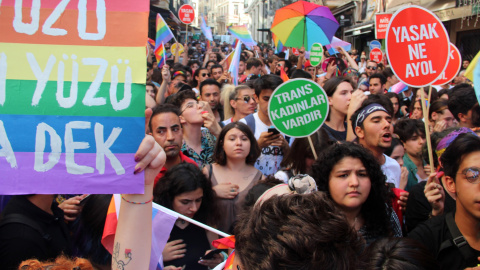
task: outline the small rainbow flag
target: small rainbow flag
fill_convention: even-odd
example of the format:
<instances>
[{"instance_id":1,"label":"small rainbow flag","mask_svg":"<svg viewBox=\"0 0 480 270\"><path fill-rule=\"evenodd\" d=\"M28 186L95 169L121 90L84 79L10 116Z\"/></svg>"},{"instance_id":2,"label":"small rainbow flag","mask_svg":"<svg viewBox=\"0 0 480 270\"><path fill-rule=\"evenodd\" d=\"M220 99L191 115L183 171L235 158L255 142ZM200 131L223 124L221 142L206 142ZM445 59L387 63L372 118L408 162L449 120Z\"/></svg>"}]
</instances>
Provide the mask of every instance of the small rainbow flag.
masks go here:
<instances>
[{"instance_id":1,"label":"small rainbow flag","mask_svg":"<svg viewBox=\"0 0 480 270\"><path fill-rule=\"evenodd\" d=\"M212 48L212 41L208 40L207 39L206 44L207 50L208 50Z\"/></svg>"},{"instance_id":2,"label":"small rainbow flag","mask_svg":"<svg viewBox=\"0 0 480 270\"><path fill-rule=\"evenodd\" d=\"M251 35L246 26L247 25L242 25L240 26L228 26L227 29L228 32L241 41L248 47L252 47L258 44L254 41Z\"/></svg>"},{"instance_id":3,"label":"small rainbow flag","mask_svg":"<svg viewBox=\"0 0 480 270\"><path fill-rule=\"evenodd\" d=\"M282 65L280 75L281 79L285 82L289 80L289 78L284 69Z\"/></svg>"},{"instance_id":4,"label":"small rainbow flag","mask_svg":"<svg viewBox=\"0 0 480 270\"><path fill-rule=\"evenodd\" d=\"M234 52L232 52L233 54L232 60L229 67L228 71L229 71L231 75L233 80L233 83L236 87L238 84L239 74L239 66L241 51L241 46L242 42L238 42Z\"/></svg>"},{"instance_id":5,"label":"small rainbow flag","mask_svg":"<svg viewBox=\"0 0 480 270\"><path fill-rule=\"evenodd\" d=\"M167 242L173 227L178 217L176 213L155 203L152 203L152 245L149 269L154 269L156 270L163 269L163 261L162 252ZM111 253L113 252L114 241L116 230L120 206L121 202L121 198L119 194L112 195L112 198L108 210L101 242L104 247Z\"/></svg>"},{"instance_id":6,"label":"small rainbow flag","mask_svg":"<svg viewBox=\"0 0 480 270\"><path fill-rule=\"evenodd\" d=\"M231 67L230 66L233 60L234 54L235 51L232 51L231 53L226 56L225 60L225 64L227 67Z\"/></svg>"},{"instance_id":7,"label":"small rainbow flag","mask_svg":"<svg viewBox=\"0 0 480 270\"><path fill-rule=\"evenodd\" d=\"M170 29L160 14L157 13L156 24L156 42L157 46L162 43L166 43L170 41L174 36Z\"/></svg>"},{"instance_id":8,"label":"small rainbow flag","mask_svg":"<svg viewBox=\"0 0 480 270\"><path fill-rule=\"evenodd\" d=\"M161 42L158 47L156 47L155 51L154 51L157 62L158 68L162 68L166 61L166 54L165 47L163 42Z\"/></svg>"}]
</instances>

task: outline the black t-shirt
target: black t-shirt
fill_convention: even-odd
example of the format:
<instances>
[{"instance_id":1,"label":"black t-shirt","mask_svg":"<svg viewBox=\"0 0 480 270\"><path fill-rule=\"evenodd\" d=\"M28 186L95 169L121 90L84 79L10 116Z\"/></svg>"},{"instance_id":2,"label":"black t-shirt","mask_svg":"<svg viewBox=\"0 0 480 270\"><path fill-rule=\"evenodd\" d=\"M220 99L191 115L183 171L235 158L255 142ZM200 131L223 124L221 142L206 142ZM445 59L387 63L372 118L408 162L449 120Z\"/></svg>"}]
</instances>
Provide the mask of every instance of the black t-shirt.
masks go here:
<instances>
[{"instance_id":1,"label":"black t-shirt","mask_svg":"<svg viewBox=\"0 0 480 270\"><path fill-rule=\"evenodd\" d=\"M338 131L333 129L327 125L325 124L320 127L326 131L331 141L335 142L340 141L345 141L347 136L347 124L345 121L344 125L345 127L345 131Z\"/></svg>"},{"instance_id":2,"label":"black t-shirt","mask_svg":"<svg viewBox=\"0 0 480 270\"><path fill-rule=\"evenodd\" d=\"M468 247L474 254L471 259L465 260L457 246L452 245L440 251L440 247L444 241L451 240L452 238L445 220L445 215L442 216L435 217L426 221L426 222L419 224L408 236L408 237L418 241L430 250L436 259L440 264L442 269L451 270L477 266L479 262L477 258L480 256L480 251L475 250L469 246Z\"/></svg>"},{"instance_id":3,"label":"black t-shirt","mask_svg":"<svg viewBox=\"0 0 480 270\"><path fill-rule=\"evenodd\" d=\"M186 265L185 269L198 270L207 270L207 267L198 263L200 259L210 247L208 239L206 235L206 231L202 228L193 224L189 224L185 229L181 229L174 225L172 231L170 235L169 242L175 240L182 239L184 244L186 244L185 248L187 251L184 257L179 259L171 260L173 261L164 262L164 266L173 265L179 267Z\"/></svg>"},{"instance_id":4,"label":"black t-shirt","mask_svg":"<svg viewBox=\"0 0 480 270\"><path fill-rule=\"evenodd\" d=\"M409 193L406 210L405 217L405 223L407 231L408 232L412 231L418 224L427 220L432 210L431 206L424 194L424 189L427 181L422 181L412 187ZM456 208L455 200L445 191L445 196L444 213L453 212Z\"/></svg>"},{"instance_id":5,"label":"black t-shirt","mask_svg":"<svg viewBox=\"0 0 480 270\"><path fill-rule=\"evenodd\" d=\"M21 214L27 217L38 225L45 234L41 236L40 232L28 225L19 223L7 223L0 227L0 259L1 269L17 269L19 264L25 260L35 258L41 261L53 259L62 254L71 255L71 240L68 230L63 218L63 211L59 209L56 203L52 203L53 216L42 210L29 201L26 196L14 196L7 205L2 213L2 219L0 219L0 225L4 217L6 218L11 214ZM50 241L44 238L47 234Z\"/></svg>"}]
</instances>

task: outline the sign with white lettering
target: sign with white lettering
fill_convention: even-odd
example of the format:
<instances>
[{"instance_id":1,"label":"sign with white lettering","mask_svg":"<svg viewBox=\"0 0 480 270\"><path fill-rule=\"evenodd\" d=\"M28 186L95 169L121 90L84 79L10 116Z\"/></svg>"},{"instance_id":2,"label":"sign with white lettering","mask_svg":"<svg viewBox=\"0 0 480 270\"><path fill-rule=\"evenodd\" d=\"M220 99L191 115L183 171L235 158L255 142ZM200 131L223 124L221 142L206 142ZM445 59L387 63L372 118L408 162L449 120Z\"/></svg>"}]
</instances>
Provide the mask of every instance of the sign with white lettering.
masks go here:
<instances>
[{"instance_id":1,"label":"sign with white lettering","mask_svg":"<svg viewBox=\"0 0 480 270\"><path fill-rule=\"evenodd\" d=\"M146 22L149 14L149 0L127 0L119 2L114 0L40 1L18 1L8 0L2 3L0 21L0 111L0 194L142 193L144 189L143 174L133 175L135 164L134 155L144 136L145 80L145 42L147 38Z\"/></svg>"},{"instance_id":2,"label":"sign with white lettering","mask_svg":"<svg viewBox=\"0 0 480 270\"><path fill-rule=\"evenodd\" d=\"M456 77L461 67L462 62L460 53L456 46L452 44L450 44L450 59L448 63L447 67L445 70L438 79L438 80L433 83L433 85L443 85L450 82L451 81Z\"/></svg>"},{"instance_id":3,"label":"sign with white lettering","mask_svg":"<svg viewBox=\"0 0 480 270\"><path fill-rule=\"evenodd\" d=\"M194 20L195 16L195 12L194 8L191 5L185 4L181 6L178 12L179 18L184 24L191 24Z\"/></svg>"},{"instance_id":4,"label":"sign with white lettering","mask_svg":"<svg viewBox=\"0 0 480 270\"><path fill-rule=\"evenodd\" d=\"M370 51L369 58L369 59L378 63L382 62L383 58L383 53L380 48L374 48Z\"/></svg>"},{"instance_id":5,"label":"sign with white lettering","mask_svg":"<svg viewBox=\"0 0 480 270\"><path fill-rule=\"evenodd\" d=\"M418 6L409 6L399 10L393 15L388 28L386 38L386 51L389 62L393 71L398 78L407 85L414 87L423 87L435 82L445 69L449 60L450 46L448 35L441 21L432 13L428 10Z\"/></svg>"},{"instance_id":6,"label":"sign with white lettering","mask_svg":"<svg viewBox=\"0 0 480 270\"><path fill-rule=\"evenodd\" d=\"M328 98L324 90L317 84L311 80L305 79L291 79L279 86L272 94L269 101L268 110L270 119L275 128L286 135L292 137L305 137L309 136L318 130L324 123L328 114L329 109Z\"/></svg>"},{"instance_id":7,"label":"sign with white lettering","mask_svg":"<svg viewBox=\"0 0 480 270\"><path fill-rule=\"evenodd\" d=\"M323 56L323 46L319 43L314 43L311 48L310 51L310 59L309 59L312 66L317 66L322 62Z\"/></svg>"},{"instance_id":8,"label":"sign with white lettering","mask_svg":"<svg viewBox=\"0 0 480 270\"><path fill-rule=\"evenodd\" d=\"M376 15L375 13L375 38L378 39L385 39L386 33L388 26L389 23L392 16L392 14L381 14L377 13Z\"/></svg>"}]
</instances>

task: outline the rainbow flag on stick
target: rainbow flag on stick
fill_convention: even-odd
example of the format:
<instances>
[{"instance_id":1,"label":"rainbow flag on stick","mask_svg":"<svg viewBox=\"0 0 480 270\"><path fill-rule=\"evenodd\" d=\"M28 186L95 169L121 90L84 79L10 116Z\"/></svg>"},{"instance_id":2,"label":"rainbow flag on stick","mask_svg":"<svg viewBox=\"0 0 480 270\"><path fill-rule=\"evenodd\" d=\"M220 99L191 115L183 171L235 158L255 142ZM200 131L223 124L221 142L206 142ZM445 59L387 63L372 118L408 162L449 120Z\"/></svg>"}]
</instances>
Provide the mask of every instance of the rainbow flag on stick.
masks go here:
<instances>
[{"instance_id":1,"label":"rainbow flag on stick","mask_svg":"<svg viewBox=\"0 0 480 270\"><path fill-rule=\"evenodd\" d=\"M156 24L156 46L158 46L154 49L157 50L157 48L162 42L165 43L169 42L174 36L170 29L160 14L157 13Z\"/></svg>"},{"instance_id":2,"label":"rainbow flag on stick","mask_svg":"<svg viewBox=\"0 0 480 270\"><path fill-rule=\"evenodd\" d=\"M166 62L166 54L165 47L163 42L162 41L160 45L159 43L159 46L157 46L154 53L155 53L155 58L156 56L158 68L162 68L163 66Z\"/></svg>"},{"instance_id":3,"label":"rainbow flag on stick","mask_svg":"<svg viewBox=\"0 0 480 270\"><path fill-rule=\"evenodd\" d=\"M245 25L240 25L242 26L229 26L227 27L227 31L239 40L243 42L246 46L251 48L252 47L257 45L257 42L254 41L250 33Z\"/></svg>"}]
</instances>

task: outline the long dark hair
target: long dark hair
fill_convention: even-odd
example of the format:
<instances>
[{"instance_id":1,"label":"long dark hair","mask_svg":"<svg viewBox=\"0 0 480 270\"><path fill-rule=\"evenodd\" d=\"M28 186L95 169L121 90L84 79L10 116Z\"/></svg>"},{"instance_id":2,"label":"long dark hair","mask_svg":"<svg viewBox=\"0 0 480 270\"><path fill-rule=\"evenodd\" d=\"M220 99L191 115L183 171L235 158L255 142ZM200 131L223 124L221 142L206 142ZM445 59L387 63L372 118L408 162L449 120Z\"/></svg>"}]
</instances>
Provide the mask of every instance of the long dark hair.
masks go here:
<instances>
[{"instance_id":1,"label":"long dark hair","mask_svg":"<svg viewBox=\"0 0 480 270\"><path fill-rule=\"evenodd\" d=\"M223 128L217 140L214 153L214 161L218 164L222 166L226 165L227 159L224 148L224 142L227 132L234 128L236 128L246 135L250 142L250 150L248 155L246 158L246 164L253 165L260 155L261 151L256 139L255 138L253 133L247 125L243 123L239 122L234 122L230 123Z\"/></svg>"},{"instance_id":2,"label":"long dark hair","mask_svg":"<svg viewBox=\"0 0 480 270\"><path fill-rule=\"evenodd\" d=\"M197 166L189 163L180 163L167 170L165 174L155 186L153 194L154 194L154 202L173 210L173 202L175 197L183 193L194 191L200 188L203 190L203 194L202 203L199 209L195 214L194 219L207 224L214 225L219 216L218 211L217 200L215 192L212 188L212 184L205 176Z\"/></svg>"},{"instance_id":3,"label":"long dark hair","mask_svg":"<svg viewBox=\"0 0 480 270\"><path fill-rule=\"evenodd\" d=\"M338 86L342 83L345 82L349 83L352 87L353 88L353 84L351 80L349 78L343 77L334 77L329 79L325 82L325 83L323 87L328 97L332 97L336 91ZM327 116L326 120L329 121L330 111L332 110L330 110L328 115Z\"/></svg>"},{"instance_id":4,"label":"long dark hair","mask_svg":"<svg viewBox=\"0 0 480 270\"><path fill-rule=\"evenodd\" d=\"M334 166L346 157L356 158L360 160L365 168L370 179L371 187L368 198L362 206L361 211L362 216L365 220L366 230L376 236L390 236L392 232L392 228L390 224L390 216L391 212L390 207L391 202L387 199L388 190L386 184L386 178L382 171L380 166L373 155L368 150L357 144L346 142L341 144L334 144L321 153L317 161L312 167L312 176L315 180L319 191L323 191L327 193L329 198L331 199L329 187L330 175Z\"/></svg>"}]
</instances>

